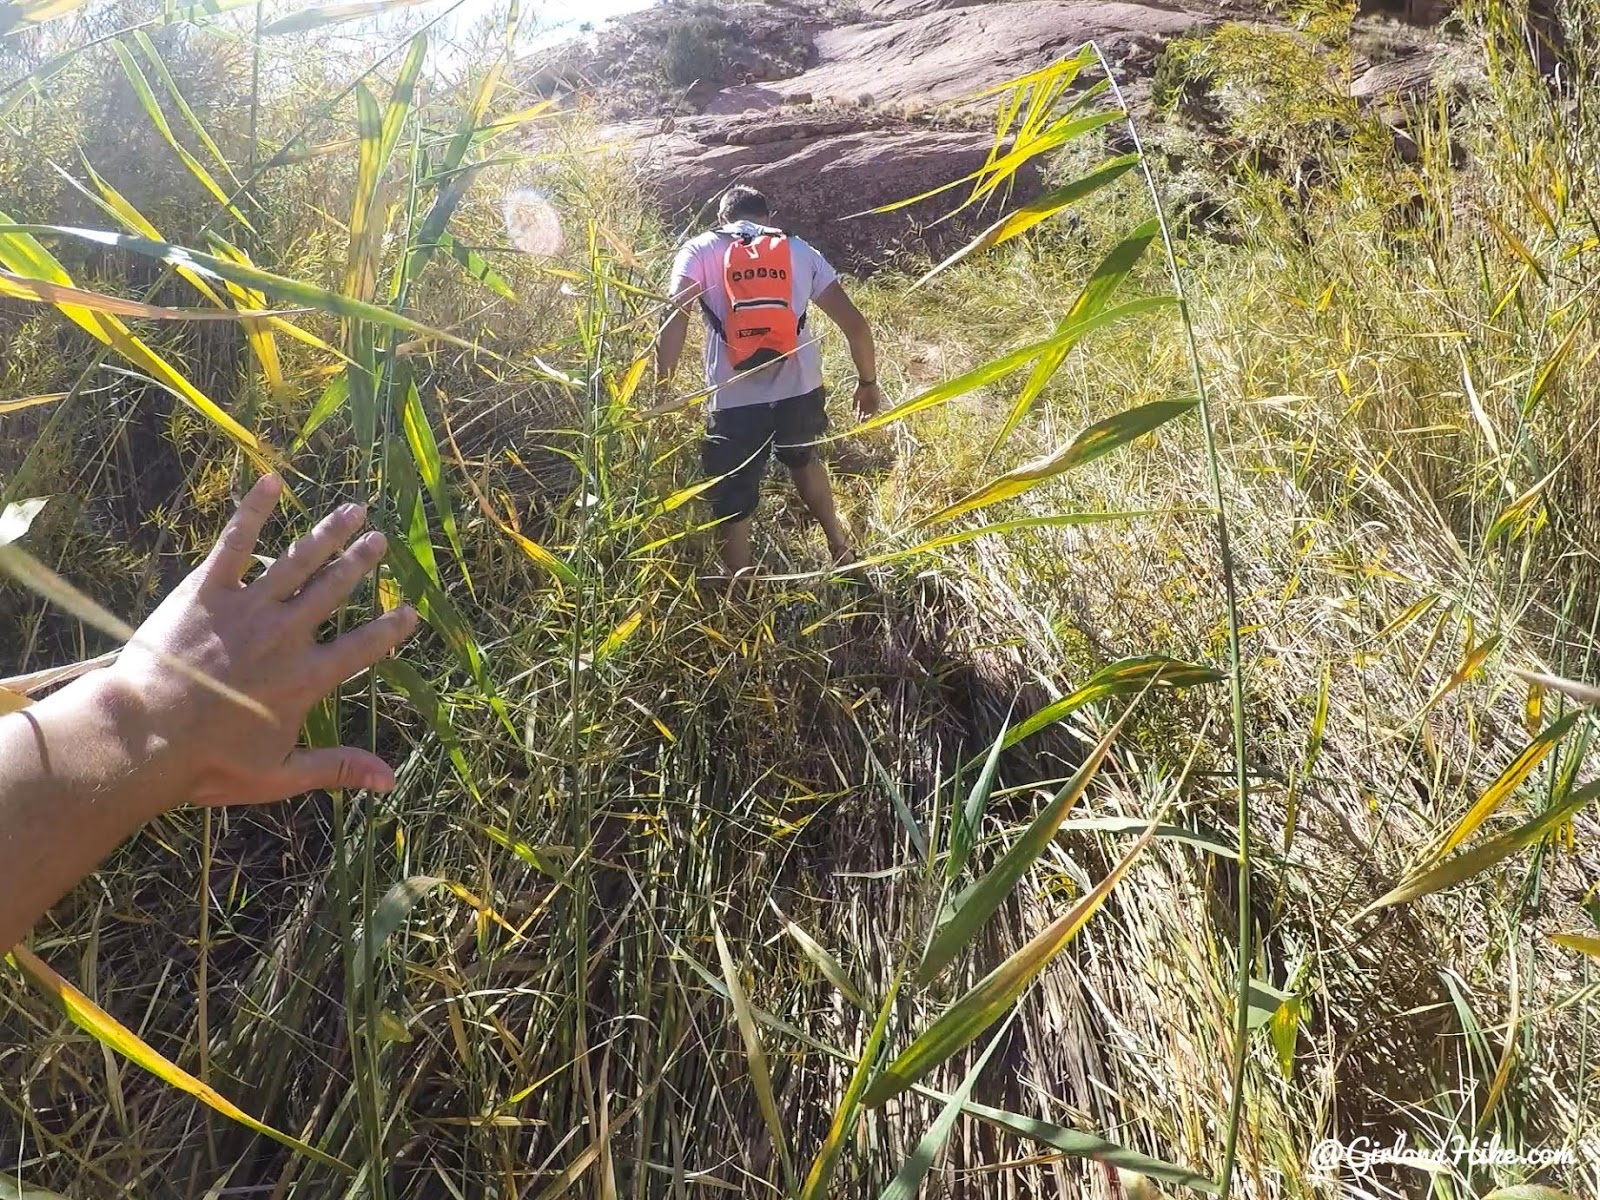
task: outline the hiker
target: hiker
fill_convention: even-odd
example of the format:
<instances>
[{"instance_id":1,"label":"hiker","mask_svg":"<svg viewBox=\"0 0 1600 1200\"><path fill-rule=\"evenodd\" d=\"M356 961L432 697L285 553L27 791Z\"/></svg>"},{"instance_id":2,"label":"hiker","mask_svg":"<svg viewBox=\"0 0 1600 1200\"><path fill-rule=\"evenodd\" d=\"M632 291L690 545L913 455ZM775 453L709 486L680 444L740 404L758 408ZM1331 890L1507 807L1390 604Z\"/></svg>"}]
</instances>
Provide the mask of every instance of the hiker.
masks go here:
<instances>
[{"instance_id":1,"label":"hiker","mask_svg":"<svg viewBox=\"0 0 1600 1200\"><path fill-rule=\"evenodd\" d=\"M253 562L256 543L282 492L282 482L270 475L255 483L209 556L145 621L111 665L91 671L30 707L0 717L0 855L8 865L0 896L0 947L10 947L24 936L35 920L143 823L181 804L216 806L273 802L315 789L393 789L395 775L379 757L354 747L296 748L296 740L311 706L347 679L364 671L406 639L417 625L416 612L403 605L324 644L315 635L384 556L385 539L372 531L339 553L364 522L361 506L349 504L330 514L248 585L240 581ZM208 687L193 671L255 703L264 713Z\"/></svg>"},{"instance_id":2,"label":"hiker","mask_svg":"<svg viewBox=\"0 0 1600 1200\"><path fill-rule=\"evenodd\" d=\"M733 576L751 567L750 529L768 459L774 453L787 468L808 511L821 524L835 564L855 562L854 548L838 517L827 473L812 444L828 430L821 354L812 308L821 309L845 335L857 373L854 402L858 416L869 417L882 407L873 339L868 323L843 290L837 274L820 253L803 240L771 227L772 211L764 194L751 187L735 184L719 199L718 226L687 241L676 254L669 291L671 312L657 342L658 383L665 385L676 369L685 343L688 307L697 301L706 327L705 378L710 391L701 457L706 474L721 477L708 491L724 564Z\"/></svg>"}]
</instances>

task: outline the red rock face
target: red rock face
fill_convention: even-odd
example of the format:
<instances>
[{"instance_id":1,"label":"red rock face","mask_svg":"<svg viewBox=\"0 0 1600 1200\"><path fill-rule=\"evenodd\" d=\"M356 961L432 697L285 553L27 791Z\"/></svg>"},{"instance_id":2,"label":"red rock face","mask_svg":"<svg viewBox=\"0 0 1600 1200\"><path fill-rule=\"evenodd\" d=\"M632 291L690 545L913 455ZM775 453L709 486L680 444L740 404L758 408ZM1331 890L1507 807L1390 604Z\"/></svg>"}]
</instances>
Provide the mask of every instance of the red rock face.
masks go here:
<instances>
[{"instance_id":1,"label":"red rock face","mask_svg":"<svg viewBox=\"0 0 1600 1200\"><path fill-rule=\"evenodd\" d=\"M1214 24L1210 0L1178 0L1167 7L1116 0L1014 0L991 3L955 0L863 0L856 23L815 30L807 67L781 79L754 79L690 98L702 115L657 116L611 128L604 135L636 156L664 210L694 222L732 181L759 185L780 207L779 223L812 241L843 267L864 272L891 258L908 243L935 252L993 219L992 213L934 225L961 200L955 191L892 214L846 219L851 214L917 195L977 169L990 153L990 99L960 113L959 101L1068 55L1087 40L1097 41L1124 80L1142 76L1168 39ZM1012 199L1027 199L1040 185L1036 167L1019 173ZM739 9L741 25L755 21L747 7Z\"/></svg>"},{"instance_id":2,"label":"red rock face","mask_svg":"<svg viewBox=\"0 0 1600 1200\"><path fill-rule=\"evenodd\" d=\"M942 245L973 232L973 221L946 223L931 238L925 228L960 202L960 193L954 191L892 214L850 218L850 214L920 194L980 167L988 156L993 136L984 132L941 128L868 112L849 114L786 110L780 120L767 115L679 117L665 133L657 123L642 123L606 130L606 137L628 145L646 167L661 207L692 224L709 224L716 198L733 181L761 187L778 210L774 222L812 242L840 267L865 274L889 260L909 241ZM1037 191L1040 176L1032 169L1019 173L1016 196L1024 198Z\"/></svg>"},{"instance_id":3,"label":"red rock face","mask_svg":"<svg viewBox=\"0 0 1600 1200\"><path fill-rule=\"evenodd\" d=\"M907 12L912 15L845 26L817 36L818 65L791 79L726 89L709 102L706 111L724 113L774 107L796 93L855 101L867 95L873 103L941 103L957 100L1045 65L1092 39L1100 43L1113 62L1141 49L1152 52L1167 39L1211 23L1212 17L1203 11L1106 0L1018 0L1014 2L952 6L944 0L881 0L867 12Z\"/></svg>"}]
</instances>

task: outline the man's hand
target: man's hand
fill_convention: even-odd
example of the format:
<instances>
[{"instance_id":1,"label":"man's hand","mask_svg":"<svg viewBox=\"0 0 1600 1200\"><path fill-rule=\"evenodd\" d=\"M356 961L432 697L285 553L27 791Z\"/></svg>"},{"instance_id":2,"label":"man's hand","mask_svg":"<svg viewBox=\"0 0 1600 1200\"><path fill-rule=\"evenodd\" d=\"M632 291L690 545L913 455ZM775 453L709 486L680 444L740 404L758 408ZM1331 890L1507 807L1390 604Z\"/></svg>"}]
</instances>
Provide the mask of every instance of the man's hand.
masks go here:
<instances>
[{"instance_id":1,"label":"man's hand","mask_svg":"<svg viewBox=\"0 0 1600 1200\"><path fill-rule=\"evenodd\" d=\"M383 534L370 531L345 548L364 522L364 510L350 503L328 515L248 586L240 582L283 488L279 480L269 476L256 482L206 561L151 614L99 684L102 701L110 705L120 728L133 739L133 757L159 786L167 804L215 805L270 802L318 788L393 788L394 774L380 758L356 747L297 749L298 733L311 706L345 680L371 666L409 636L418 621L413 609L400 607L323 644L315 636L386 552ZM185 660L204 674L256 700L273 715L273 722L206 689L151 651Z\"/></svg>"},{"instance_id":2,"label":"man's hand","mask_svg":"<svg viewBox=\"0 0 1600 1200\"><path fill-rule=\"evenodd\" d=\"M283 487L271 476L255 484L210 556L150 615L111 667L90 672L32 706L0 718L0 857L9 864L0 886L0 948L15 943L44 911L144 822L181 803L212 805L268 802L318 788L393 788L394 773L376 756L355 748L297 749L297 736L312 703L395 648L416 626L415 612L402 607L321 644L315 634L385 553L383 536L367 533L341 552L363 523L360 508L348 505L327 517L248 586L240 583ZM271 716L221 696L170 663L175 658L255 702Z\"/></svg>"},{"instance_id":3,"label":"man's hand","mask_svg":"<svg viewBox=\"0 0 1600 1200\"><path fill-rule=\"evenodd\" d=\"M880 385L875 382L859 382L855 390L854 397L855 410L860 418L865 419L877 414L883 408L883 397Z\"/></svg>"}]
</instances>

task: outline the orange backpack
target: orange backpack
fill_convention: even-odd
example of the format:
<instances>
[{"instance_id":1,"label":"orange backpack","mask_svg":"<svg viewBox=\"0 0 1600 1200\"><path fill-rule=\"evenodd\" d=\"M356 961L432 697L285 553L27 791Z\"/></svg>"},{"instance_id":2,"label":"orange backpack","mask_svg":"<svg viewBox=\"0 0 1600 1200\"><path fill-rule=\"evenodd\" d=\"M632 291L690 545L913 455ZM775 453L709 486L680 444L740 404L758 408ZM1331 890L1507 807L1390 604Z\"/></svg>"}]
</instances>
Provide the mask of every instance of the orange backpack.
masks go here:
<instances>
[{"instance_id":1,"label":"orange backpack","mask_svg":"<svg viewBox=\"0 0 1600 1200\"><path fill-rule=\"evenodd\" d=\"M793 310L791 247L788 237L780 231L767 229L753 235L731 226L720 231L733 237L724 257L723 283L730 313L726 322L719 321L702 299L702 306L714 329L729 348L733 368L744 372L795 353L806 316Z\"/></svg>"}]
</instances>

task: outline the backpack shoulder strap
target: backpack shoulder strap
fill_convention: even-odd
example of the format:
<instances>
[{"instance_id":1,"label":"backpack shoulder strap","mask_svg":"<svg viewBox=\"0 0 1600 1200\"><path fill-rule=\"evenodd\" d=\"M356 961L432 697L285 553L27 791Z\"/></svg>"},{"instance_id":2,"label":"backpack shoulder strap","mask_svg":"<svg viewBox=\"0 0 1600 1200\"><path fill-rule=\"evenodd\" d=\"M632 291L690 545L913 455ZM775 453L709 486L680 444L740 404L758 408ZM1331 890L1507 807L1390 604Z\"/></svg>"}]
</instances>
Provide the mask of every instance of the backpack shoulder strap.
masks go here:
<instances>
[{"instance_id":1,"label":"backpack shoulder strap","mask_svg":"<svg viewBox=\"0 0 1600 1200\"><path fill-rule=\"evenodd\" d=\"M716 315L707 302L703 291L698 300L699 307L708 325L719 340L726 341L726 335L723 323Z\"/></svg>"}]
</instances>

